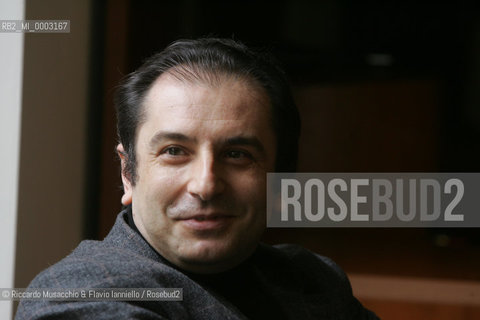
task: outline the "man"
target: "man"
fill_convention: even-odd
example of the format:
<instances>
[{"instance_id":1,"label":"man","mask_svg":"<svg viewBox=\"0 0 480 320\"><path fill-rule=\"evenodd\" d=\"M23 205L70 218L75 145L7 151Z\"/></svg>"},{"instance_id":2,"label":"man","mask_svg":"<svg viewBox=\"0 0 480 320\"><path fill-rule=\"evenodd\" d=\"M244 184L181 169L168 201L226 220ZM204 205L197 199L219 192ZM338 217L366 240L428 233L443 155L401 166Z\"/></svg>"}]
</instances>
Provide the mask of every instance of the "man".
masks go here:
<instances>
[{"instance_id":1,"label":"man","mask_svg":"<svg viewBox=\"0 0 480 320\"><path fill-rule=\"evenodd\" d=\"M270 247L259 243L266 221L266 173L274 171L293 171L296 165L299 117L286 80L268 56L256 53L233 40L217 39L202 39L176 42L160 53L147 60L141 68L129 76L120 87L116 99L119 141L117 149L120 158L124 194L121 202L125 206L108 236L101 242L85 241L69 256L40 274L29 287L36 288L183 288L183 301L96 301L22 301L16 319L66 318L132 319L377 319L353 297L346 275L330 260L294 246Z\"/></svg>"}]
</instances>

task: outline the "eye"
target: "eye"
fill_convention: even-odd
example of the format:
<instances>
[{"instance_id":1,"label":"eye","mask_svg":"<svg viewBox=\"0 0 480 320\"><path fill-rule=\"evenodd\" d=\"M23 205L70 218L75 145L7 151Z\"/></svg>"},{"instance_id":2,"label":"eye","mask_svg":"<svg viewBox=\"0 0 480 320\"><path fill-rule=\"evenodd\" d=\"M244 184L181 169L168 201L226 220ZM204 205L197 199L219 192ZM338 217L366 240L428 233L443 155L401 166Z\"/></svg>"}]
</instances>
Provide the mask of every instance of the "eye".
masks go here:
<instances>
[{"instance_id":1,"label":"eye","mask_svg":"<svg viewBox=\"0 0 480 320\"><path fill-rule=\"evenodd\" d=\"M162 150L160 154L165 154L169 156L181 156L186 155L186 153L182 148L175 146L171 146Z\"/></svg>"},{"instance_id":2,"label":"eye","mask_svg":"<svg viewBox=\"0 0 480 320\"><path fill-rule=\"evenodd\" d=\"M245 157L249 157L249 155L245 152L237 150L230 150L232 151L228 151L226 154L227 157L237 159Z\"/></svg>"},{"instance_id":3,"label":"eye","mask_svg":"<svg viewBox=\"0 0 480 320\"><path fill-rule=\"evenodd\" d=\"M254 160L253 156L249 152L241 150L230 150L226 152L225 151L224 157L225 155L225 161L226 161L235 165L247 165L251 164Z\"/></svg>"}]
</instances>

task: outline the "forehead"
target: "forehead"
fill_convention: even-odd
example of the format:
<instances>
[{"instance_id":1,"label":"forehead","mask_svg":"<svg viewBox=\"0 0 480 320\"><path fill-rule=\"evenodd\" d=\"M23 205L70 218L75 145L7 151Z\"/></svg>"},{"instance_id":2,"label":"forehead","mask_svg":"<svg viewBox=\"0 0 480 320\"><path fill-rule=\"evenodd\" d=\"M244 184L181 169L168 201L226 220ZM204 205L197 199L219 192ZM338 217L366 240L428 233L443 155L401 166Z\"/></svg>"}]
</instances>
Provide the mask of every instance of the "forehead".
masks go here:
<instances>
[{"instance_id":1,"label":"forehead","mask_svg":"<svg viewBox=\"0 0 480 320\"><path fill-rule=\"evenodd\" d=\"M248 80L227 75L218 77L216 83L208 83L201 81L183 81L166 72L156 80L148 92L143 103L144 113L144 123L157 122L163 118L169 118L169 121L182 120L194 120L206 122L231 121L243 121L252 122L251 125L265 126L264 120L270 122L271 114L271 108L269 99L263 88Z\"/></svg>"}]
</instances>

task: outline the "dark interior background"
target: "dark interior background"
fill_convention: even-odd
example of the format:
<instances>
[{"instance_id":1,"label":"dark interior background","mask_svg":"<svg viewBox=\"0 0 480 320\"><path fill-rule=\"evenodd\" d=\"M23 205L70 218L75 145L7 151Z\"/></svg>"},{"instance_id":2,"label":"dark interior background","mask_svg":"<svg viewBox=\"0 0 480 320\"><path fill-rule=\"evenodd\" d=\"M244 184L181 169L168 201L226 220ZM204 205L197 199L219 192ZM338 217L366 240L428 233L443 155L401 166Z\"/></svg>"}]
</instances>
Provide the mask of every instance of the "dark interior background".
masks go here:
<instances>
[{"instance_id":1,"label":"dark interior background","mask_svg":"<svg viewBox=\"0 0 480 320\"><path fill-rule=\"evenodd\" d=\"M118 164L114 153L115 135L112 93L120 78L138 67L144 59L177 39L205 36L233 37L253 46L268 48L278 57L289 75L303 120L299 171L312 172L479 172L480 165L480 7L472 1L457 1L422 3L407 1L318 1L296 0L263 1L243 0L222 1L218 0L138 1L121 0L95 4L96 30L94 50L99 58L94 61L96 70L92 99L92 128L91 147L91 169L88 216L85 232L89 238L104 238L120 209L121 193ZM348 272L358 272L471 279L480 280L480 237L477 229L268 229L264 241L271 243L294 242L331 257Z\"/></svg>"}]
</instances>

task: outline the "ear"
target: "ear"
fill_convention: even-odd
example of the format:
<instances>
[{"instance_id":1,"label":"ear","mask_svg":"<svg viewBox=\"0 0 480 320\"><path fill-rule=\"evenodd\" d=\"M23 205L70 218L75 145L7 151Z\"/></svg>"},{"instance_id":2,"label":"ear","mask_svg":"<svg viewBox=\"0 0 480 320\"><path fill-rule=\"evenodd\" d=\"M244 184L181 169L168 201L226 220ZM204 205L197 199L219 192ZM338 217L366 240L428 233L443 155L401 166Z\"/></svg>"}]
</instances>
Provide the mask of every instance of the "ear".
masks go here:
<instances>
[{"instance_id":1,"label":"ear","mask_svg":"<svg viewBox=\"0 0 480 320\"><path fill-rule=\"evenodd\" d=\"M119 157L121 161L121 176L123 185L124 193L121 199L121 203L126 206L132 203L132 185L126 171L127 156L125 152L122 144L118 144L116 149Z\"/></svg>"}]
</instances>

